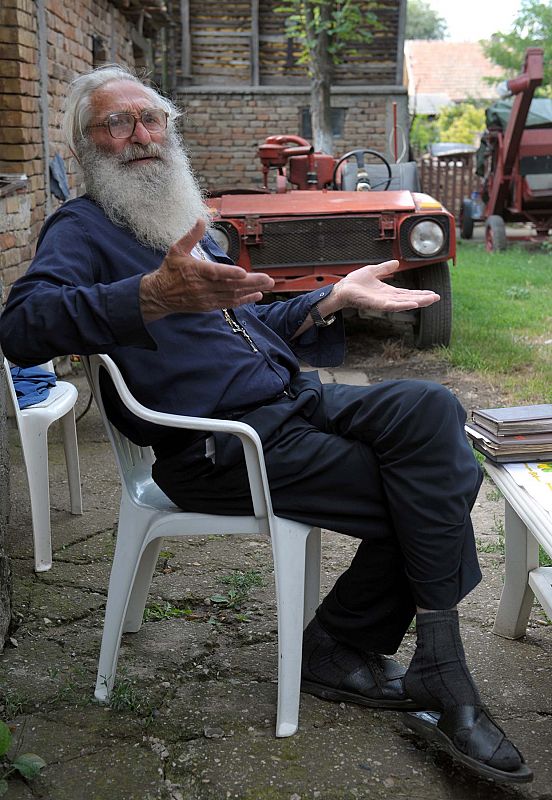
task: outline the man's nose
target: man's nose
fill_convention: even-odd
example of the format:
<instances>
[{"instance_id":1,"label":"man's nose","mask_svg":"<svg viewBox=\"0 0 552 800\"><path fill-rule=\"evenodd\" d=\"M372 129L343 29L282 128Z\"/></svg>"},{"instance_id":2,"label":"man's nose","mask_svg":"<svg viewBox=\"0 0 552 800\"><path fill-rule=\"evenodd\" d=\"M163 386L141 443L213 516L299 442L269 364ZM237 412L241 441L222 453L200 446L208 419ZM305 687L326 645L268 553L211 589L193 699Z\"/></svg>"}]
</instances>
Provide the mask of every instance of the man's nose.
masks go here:
<instances>
[{"instance_id":1,"label":"man's nose","mask_svg":"<svg viewBox=\"0 0 552 800\"><path fill-rule=\"evenodd\" d=\"M131 141L139 143L143 145L149 144L151 141L151 136L150 134L143 124L141 120L137 120L136 123L135 129L131 137Z\"/></svg>"}]
</instances>

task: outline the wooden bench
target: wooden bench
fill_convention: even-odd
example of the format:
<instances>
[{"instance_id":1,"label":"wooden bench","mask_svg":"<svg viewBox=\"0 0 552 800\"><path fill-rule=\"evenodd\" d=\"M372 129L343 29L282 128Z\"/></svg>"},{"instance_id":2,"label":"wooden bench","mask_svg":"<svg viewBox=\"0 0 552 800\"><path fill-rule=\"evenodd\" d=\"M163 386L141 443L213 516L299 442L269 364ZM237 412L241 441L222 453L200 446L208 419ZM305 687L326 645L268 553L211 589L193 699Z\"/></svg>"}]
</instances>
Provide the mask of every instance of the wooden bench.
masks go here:
<instances>
[{"instance_id":1,"label":"wooden bench","mask_svg":"<svg viewBox=\"0 0 552 800\"><path fill-rule=\"evenodd\" d=\"M525 633L534 598L536 597L548 616L552 621L552 567L539 567L539 543L548 555L552 558L552 514L540 505L523 487L519 486L503 465L485 461L484 468L505 498L505 580L493 630L495 634L512 639L521 638Z\"/></svg>"}]
</instances>

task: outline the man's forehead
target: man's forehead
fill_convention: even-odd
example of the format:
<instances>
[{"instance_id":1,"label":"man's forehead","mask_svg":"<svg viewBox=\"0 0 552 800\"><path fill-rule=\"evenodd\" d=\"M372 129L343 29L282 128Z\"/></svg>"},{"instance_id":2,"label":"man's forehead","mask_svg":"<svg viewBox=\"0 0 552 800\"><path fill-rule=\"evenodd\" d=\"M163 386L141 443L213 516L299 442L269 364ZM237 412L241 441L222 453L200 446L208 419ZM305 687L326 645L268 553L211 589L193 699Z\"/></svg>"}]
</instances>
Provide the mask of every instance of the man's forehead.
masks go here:
<instances>
[{"instance_id":1,"label":"man's forehead","mask_svg":"<svg viewBox=\"0 0 552 800\"><path fill-rule=\"evenodd\" d=\"M108 114L114 111L130 111L140 108L151 107L153 103L153 99L151 93L143 86L132 81L114 81L97 89L92 95L91 100L92 106L96 114Z\"/></svg>"}]
</instances>

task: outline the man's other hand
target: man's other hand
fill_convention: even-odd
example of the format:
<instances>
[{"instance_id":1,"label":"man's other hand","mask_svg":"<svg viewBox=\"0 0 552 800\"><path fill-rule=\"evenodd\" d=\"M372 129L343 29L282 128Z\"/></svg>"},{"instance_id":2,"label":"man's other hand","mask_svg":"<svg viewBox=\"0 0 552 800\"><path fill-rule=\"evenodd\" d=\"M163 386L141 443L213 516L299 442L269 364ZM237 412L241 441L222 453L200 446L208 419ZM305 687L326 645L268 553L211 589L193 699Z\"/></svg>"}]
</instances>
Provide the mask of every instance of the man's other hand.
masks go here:
<instances>
[{"instance_id":1,"label":"man's other hand","mask_svg":"<svg viewBox=\"0 0 552 800\"><path fill-rule=\"evenodd\" d=\"M190 253L204 235L206 227L204 220L198 220L190 231L172 246L158 269L142 278L140 286L140 299L142 314L145 322L150 322L172 313L183 312L193 313L233 307L261 300L264 292L272 290L274 280L264 273L249 273L243 268L196 258Z\"/></svg>"},{"instance_id":2,"label":"man's other hand","mask_svg":"<svg viewBox=\"0 0 552 800\"><path fill-rule=\"evenodd\" d=\"M335 285L334 289L327 299L336 306L335 310L341 308L350 307L360 309L374 309L387 312L396 312L414 309L428 306L440 300L440 296L431 290L422 290L401 288L385 283L383 279L388 277L398 270L399 262L395 260L375 265L364 266L350 273ZM322 302L318 305L322 313L327 314L330 309L322 309Z\"/></svg>"}]
</instances>

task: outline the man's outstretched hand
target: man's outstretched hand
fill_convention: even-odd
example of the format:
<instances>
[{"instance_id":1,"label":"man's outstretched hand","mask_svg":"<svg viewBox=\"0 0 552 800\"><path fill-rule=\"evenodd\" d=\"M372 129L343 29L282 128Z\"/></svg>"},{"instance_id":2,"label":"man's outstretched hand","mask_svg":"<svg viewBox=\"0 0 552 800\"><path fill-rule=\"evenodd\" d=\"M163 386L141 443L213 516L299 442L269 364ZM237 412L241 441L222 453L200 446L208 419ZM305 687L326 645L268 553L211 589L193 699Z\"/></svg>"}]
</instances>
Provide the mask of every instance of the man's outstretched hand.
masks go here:
<instances>
[{"instance_id":1,"label":"man's outstretched hand","mask_svg":"<svg viewBox=\"0 0 552 800\"><path fill-rule=\"evenodd\" d=\"M394 260L375 265L368 265L354 270L334 285L332 292L316 304L322 317L327 317L343 308L372 309L388 312L399 312L428 306L440 300L440 296L433 291L401 288L385 283L384 279L396 272L400 263ZM294 334L293 338L300 336L314 324L309 314L303 323Z\"/></svg>"},{"instance_id":2,"label":"man's outstretched hand","mask_svg":"<svg viewBox=\"0 0 552 800\"><path fill-rule=\"evenodd\" d=\"M405 289L385 283L383 279L393 274L399 267L399 261L390 261L375 265L364 266L350 273L335 285L334 289L327 299L337 305L334 310L341 308L350 307L358 309L373 309L389 312L403 311L428 306L439 300L441 296L430 290ZM319 307L322 313L322 302Z\"/></svg>"},{"instance_id":3,"label":"man's outstretched hand","mask_svg":"<svg viewBox=\"0 0 552 800\"><path fill-rule=\"evenodd\" d=\"M264 273L249 273L243 268L200 259L191 255L191 251L204 235L206 227L204 220L198 220L191 230L172 246L158 269L142 278L140 286L140 301L143 318L147 323L175 312L202 312L227 307L233 307L261 300L264 292L272 290L274 280Z\"/></svg>"}]
</instances>

